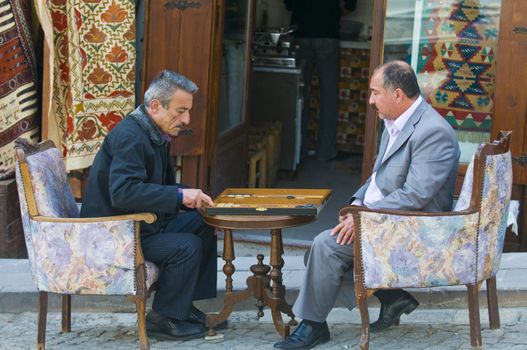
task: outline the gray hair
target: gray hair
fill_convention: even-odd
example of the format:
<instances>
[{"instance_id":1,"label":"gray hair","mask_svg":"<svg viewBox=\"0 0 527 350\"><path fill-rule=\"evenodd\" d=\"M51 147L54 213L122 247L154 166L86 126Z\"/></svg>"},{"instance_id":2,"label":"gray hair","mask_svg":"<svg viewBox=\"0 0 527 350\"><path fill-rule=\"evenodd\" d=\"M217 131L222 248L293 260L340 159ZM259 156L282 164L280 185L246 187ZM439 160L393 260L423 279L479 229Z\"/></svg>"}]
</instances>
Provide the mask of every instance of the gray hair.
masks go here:
<instances>
[{"instance_id":1,"label":"gray hair","mask_svg":"<svg viewBox=\"0 0 527 350\"><path fill-rule=\"evenodd\" d=\"M376 68L375 71L381 71L383 79L383 88L393 90L400 88L408 98L413 98L419 95L420 91L416 75L413 69L407 62L401 61L390 61Z\"/></svg>"},{"instance_id":2,"label":"gray hair","mask_svg":"<svg viewBox=\"0 0 527 350\"><path fill-rule=\"evenodd\" d=\"M144 104L147 108L153 99L158 99L164 108L168 108L171 99L176 90L181 89L193 95L198 89L197 85L192 81L186 77L182 75L169 70L163 70L156 76L150 84L144 95Z\"/></svg>"}]
</instances>

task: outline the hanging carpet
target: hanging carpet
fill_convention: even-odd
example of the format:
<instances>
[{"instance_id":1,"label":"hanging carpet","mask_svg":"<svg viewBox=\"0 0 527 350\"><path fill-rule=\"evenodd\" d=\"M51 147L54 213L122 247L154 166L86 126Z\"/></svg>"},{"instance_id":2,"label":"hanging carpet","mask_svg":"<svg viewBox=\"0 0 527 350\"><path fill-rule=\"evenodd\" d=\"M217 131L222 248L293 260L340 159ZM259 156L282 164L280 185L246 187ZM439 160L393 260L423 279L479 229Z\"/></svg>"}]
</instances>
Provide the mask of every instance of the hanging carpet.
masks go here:
<instances>
[{"instance_id":1,"label":"hanging carpet","mask_svg":"<svg viewBox=\"0 0 527 350\"><path fill-rule=\"evenodd\" d=\"M50 72L48 101L43 104L49 106L43 115L48 117L43 122L43 136L52 140L61 147L67 170L83 169L90 166L107 133L135 108L135 1L124 0L35 0L35 4L50 52L49 66L45 68Z\"/></svg>"},{"instance_id":2,"label":"hanging carpet","mask_svg":"<svg viewBox=\"0 0 527 350\"><path fill-rule=\"evenodd\" d=\"M495 61L499 23L499 0L429 0L424 2L418 60L416 69L423 94L436 110L446 118L454 128L460 131L490 132L493 112L493 99L496 68Z\"/></svg>"},{"instance_id":3,"label":"hanging carpet","mask_svg":"<svg viewBox=\"0 0 527 350\"><path fill-rule=\"evenodd\" d=\"M0 179L10 178L14 176L15 157L14 140L19 137L38 142L39 133L37 112L38 108L37 89L37 81L34 50L30 34L28 12L28 1L16 0L5 0L0 2L0 133Z\"/></svg>"}]
</instances>

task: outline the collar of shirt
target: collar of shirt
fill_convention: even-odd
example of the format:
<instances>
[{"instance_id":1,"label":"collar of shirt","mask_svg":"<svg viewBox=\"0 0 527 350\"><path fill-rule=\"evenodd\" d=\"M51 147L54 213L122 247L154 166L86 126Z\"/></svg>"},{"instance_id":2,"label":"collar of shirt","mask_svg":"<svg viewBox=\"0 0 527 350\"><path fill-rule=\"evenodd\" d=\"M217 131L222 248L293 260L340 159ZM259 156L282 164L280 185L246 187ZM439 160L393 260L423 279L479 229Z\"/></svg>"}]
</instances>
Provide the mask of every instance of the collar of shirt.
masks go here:
<instances>
[{"instance_id":1,"label":"collar of shirt","mask_svg":"<svg viewBox=\"0 0 527 350\"><path fill-rule=\"evenodd\" d=\"M384 120L385 126L387 130L391 137L397 135L403 128L413 113L414 113L418 106L422 102L422 98L423 97L419 96L414 103L395 120Z\"/></svg>"}]
</instances>

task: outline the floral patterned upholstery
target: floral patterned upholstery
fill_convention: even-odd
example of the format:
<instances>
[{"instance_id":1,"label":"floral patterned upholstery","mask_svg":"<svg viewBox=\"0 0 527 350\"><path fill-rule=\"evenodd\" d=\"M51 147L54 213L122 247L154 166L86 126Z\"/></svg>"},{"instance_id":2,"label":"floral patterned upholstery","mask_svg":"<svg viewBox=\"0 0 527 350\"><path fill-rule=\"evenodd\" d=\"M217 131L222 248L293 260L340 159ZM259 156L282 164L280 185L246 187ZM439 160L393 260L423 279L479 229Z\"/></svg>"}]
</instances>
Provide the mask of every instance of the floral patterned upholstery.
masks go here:
<instances>
[{"instance_id":1,"label":"floral patterned upholstery","mask_svg":"<svg viewBox=\"0 0 527 350\"><path fill-rule=\"evenodd\" d=\"M486 160L484 182L481 203L480 219L478 235L478 255L477 280L480 281L496 275L500 264L506 230L507 216L511 198L511 192L513 180L511 152L506 153L493 156L488 156Z\"/></svg>"},{"instance_id":2,"label":"floral patterned upholstery","mask_svg":"<svg viewBox=\"0 0 527 350\"><path fill-rule=\"evenodd\" d=\"M476 238L478 214L443 217L398 216L394 215L363 212L360 217L361 225L360 231L361 239L362 262L364 271L364 284L366 288L379 288L428 287L470 283L474 281L476 268L473 263L476 256Z\"/></svg>"},{"instance_id":3,"label":"floral patterned upholstery","mask_svg":"<svg viewBox=\"0 0 527 350\"><path fill-rule=\"evenodd\" d=\"M495 275L499 266L506 228L506 221L512 186L512 174L511 153L486 156L484 171L484 183L479 210L469 214L463 213L453 216L418 216L396 215L364 211L360 213L360 247L362 256L363 282L365 288L384 288L429 287L465 284L474 284ZM473 161L466 174L460 197L453 211L469 210L473 181Z\"/></svg>"},{"instance_id":4,"label":"floral patterned upholstery","mask_svg":"<svg viewBox=\"0 0 527 350\"><path fill-rule=\"evenodd\" d=\"M25 239L32 273L38 290L66 294L86 294L131 295L136 294L135 239L135 225L133 220L105 221L89 223L48 222L33 220L28 211L28 204L25 191L31 190L24 188L20 166L16 166L16 174ZM48 217L75 218L79 217L79 209L74 199L68 180L60 152L55 147L26 157L32 187L39 216ZM147 290L157 279L160 271L153 263L145 262L147 274Z\"/></svg>"},{"instance_id":5,"label":"floral patterned upholstery","mask_svg":"<svg viewBox=\"0 0 527 350\"><path fill-rule=\"evenodd\" d=\"M59 150L54 147L45 151L34 154L27 157L27 161L33 187L33 192L39 215L50 217L74 218L79 217L79 210L77 206L67 178L66 171Z\"/></svg>"}]
</instances>

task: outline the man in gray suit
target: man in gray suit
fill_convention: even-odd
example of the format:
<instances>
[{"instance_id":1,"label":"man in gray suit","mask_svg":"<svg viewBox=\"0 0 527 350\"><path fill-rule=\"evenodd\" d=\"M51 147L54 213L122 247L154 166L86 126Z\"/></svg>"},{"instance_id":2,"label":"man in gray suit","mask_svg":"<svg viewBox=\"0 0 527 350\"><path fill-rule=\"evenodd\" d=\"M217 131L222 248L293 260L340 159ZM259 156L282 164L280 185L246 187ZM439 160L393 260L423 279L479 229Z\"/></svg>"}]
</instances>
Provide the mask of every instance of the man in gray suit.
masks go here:
<instances>
[{"instance_id":1,"label":"man in gray suit","mask_svg":"<svg viewBox=\"0 0 527 350\"><path fill-rule=\"evenodd\" d=\"M460 151L455 134L451 126L428 104L420 96L416 75L409 65L402 61L393 61L378 67L371 77L369 103L376 108L386 127L382 136L378 154L373 173L363 186L350 199L351 205L363 205L374 208L437 212L451 210ZM354 231L353 216L339 217L339 222L333 229L322 232L313 241L306 264L306 273L297 299L293 308L294 313L303 320L290 337L274 345L277 349L307 349L329 340L329 332L326 319L339 296L349 309L355 306L353 283L353 245ZM372 332L382 331L392 325L404 313L409 314L418 306L418 302L405 290L381 290L375 293L381 302L380 318L370 326Z\"/></svg>"}]
</instances>

